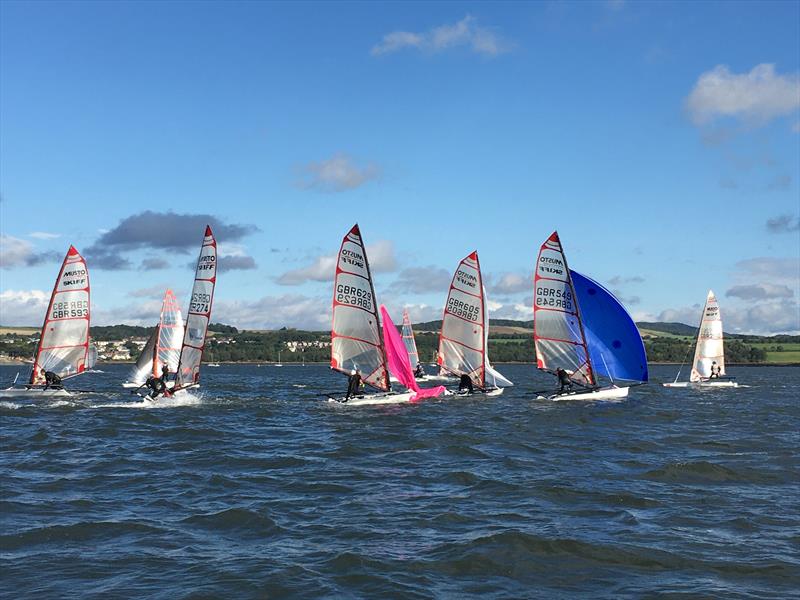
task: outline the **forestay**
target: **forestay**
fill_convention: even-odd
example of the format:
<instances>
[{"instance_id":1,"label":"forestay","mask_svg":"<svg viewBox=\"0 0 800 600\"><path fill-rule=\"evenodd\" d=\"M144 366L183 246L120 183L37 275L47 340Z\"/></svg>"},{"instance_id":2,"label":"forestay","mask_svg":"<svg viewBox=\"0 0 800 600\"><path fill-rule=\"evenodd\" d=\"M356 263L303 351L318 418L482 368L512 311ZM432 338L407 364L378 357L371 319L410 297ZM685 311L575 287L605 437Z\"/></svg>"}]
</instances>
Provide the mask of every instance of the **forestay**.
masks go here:
<instances>
[{"instance_id":1,"label":"forestay","mask_svg":"<svg viewBox=\"0 0 800 600\"><path fill-rule=\"evenodd\" d=\"M538 368L552 372L560 368L567 370L573 380L583 385L595 385L595 378L584 332L577 299L570 274L557 232L553 232L540 248L534 278L534 338L537 363Z\"/></svg>"},{"instance_id":2,"label":"forestay","mask_svg":"<svg viewBox=\"0 0 800 600\"><path fill-rule=\"evenodd\" d=\"M148 340L138 359L131 377L131 383L142 384L151 376L160 377L164 363L168 366L170 372L177 373L183 338L185 334L181 312L175 296L171 290L167 290L163 299L159 322L155 330Z\"/></svg>"},{"instance_id":3,"label":"forestay","mask_svg":"<svg viewBox=\"0 0 800 600\"><path fill-rule=\"evenodd\" d=\"M614 295L594 280L571 269L570 274L580 309L592 364L596 375L608 377L612 380L622 380L644 382L648 380L648 368L644 344L635 323L626 310Z\"/></svg>"},{"instance_id":4,"label":"forestay","mask_svg":"<svg viewBox=\"0 0 800 600\"><path fill-rule=\"evenodd\" d=\"M381 305L380 310L383 323L383 329L388 365L394 375L402 385L415 392L412 401L427 398L436 397L445 392L444 386L437 386L433 388L420 388L415 379L404 342L397 330L385 307Z\"/></svg>"},{"instance_id":5,"label":"forestay","mask_svg":"<svg viewBox=\"0 0 800 600\"><path fill-rule=\"evenodd\" d=\"M407 351L412 372L417 369L419 362L419 358L414 336L413 329L408 312L405 308L403 311L402 338Z\"/></svg>"},{"instance_id":6,"label":"forestay","mask_svg":"<svg viewBox=\"0 0 800 600\"><path fill-rule=\"evenodd\" d=\"M343 239L337 259L333 293L331 344L331 368L347 374L356 369L360 370L363 382L382 391L389 390L389 378L375 299L374 289L366 252L357 223Z\"/></svg>"},{"instance_id":7,"label":"forestay","mask_svg":"<svg viewBox=\"0 0 800 600\"><path fill-rule=\"evenodd\" d=\"M212 307L216 278L217 256L216 242L211 228L207 225L197 265L195 278L191 296L174 389L176 390L199 383L200 368Z\"/></svg>"},{"instance_id":8,"label":"forestay","mask_svg":"<svg viewBox=\"0 0 800 600\"><path fill-rule=\"evenodd\" d=\"M719 376L725 376L725 369L723 339L723 327L718 303L713 291L709 290L703 311L699 330L690 381L697 382L707 379L711 376L712 363L719 367Z\"/></svg>"},{"instance_id":9,"label":"forestay","mask_svg":"<svg viewBox=\"0 0 800 600\"><path fill-rule=\"evenodd\" d=\"M36 385L45 383L44 371L50 371L63 378L75 376L92 367L96 358L96 353L90 343L89 337L90 319L90 287L88 270L84 259L73 246L70 246L59 272L45 317L29 383Z\"/></svg>"}]
</instances>

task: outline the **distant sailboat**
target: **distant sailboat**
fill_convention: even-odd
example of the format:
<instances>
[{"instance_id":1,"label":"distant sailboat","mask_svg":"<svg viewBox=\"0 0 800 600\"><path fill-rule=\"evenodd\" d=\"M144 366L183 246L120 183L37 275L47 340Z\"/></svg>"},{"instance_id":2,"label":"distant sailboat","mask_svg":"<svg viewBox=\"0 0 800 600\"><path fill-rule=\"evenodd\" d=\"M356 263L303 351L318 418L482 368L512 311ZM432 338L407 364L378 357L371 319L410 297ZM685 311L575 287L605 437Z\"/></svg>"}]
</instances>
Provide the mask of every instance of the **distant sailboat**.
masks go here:
<instances>
[{"instance_id":1,"label":"distant sailboat","mask_svg":"<svg viewBox=\"0 0 800 600\"><path fill-rule=\"evenodd\" d=\"M409 358L409 363L417 381L427 381L433 378L425 374L421 367L413 329L407 309L403 309L403 321L401 329L402 335L402 340L406 348ZM392 374L390 374L390 383L397 383L400 381ZM418 370L422 370L422 374L418 376L417 374Z\"/></svg>"},{"instance_id":2,"label":"distant sailboat","mask_svg":"<svg viewBox=\"0 0 800 600\"><path fill-rule=\"evenodd\" d=\"M490 395L500 395L503 389L514 384L490 366L488 355L488 340L489 328L488 305L480 268L478 253L474 251L460 262L453 277L444 309L437 362L444 371L456 376L468 375L474 386Z\"/></svg>"},{"instance_id":3,"label":"distant sailboat","mask_svg":"<svg viewBox=\"0 0 800 600\"><path fill-rule=\"evenodd\" d=\"M63 262L54 286L43 324L28 385L24 387L12 387L0 391L0 397L37 397L70 396L66 389L43 389L46 383L44 373L51 372L65 380L86 372L96 363L97 353L90 341L90 286L88 270L84 259L74 247L70 246Z\"/></svg>"},{"instance_id":4,"label":"distant sailboat","mask_svg":"<svg viewBox=\"0 0 800 600\"><path fill-rule=\"evenodd\" d=\"M199 255L186 323L183 341L174 385L173 393L192 387L199 387L200 369L213 302L217 270L217 246L212 230L207 226Z\"/></svg>"},{"instance_id":5,"label":"distant sailboat","mask_svg":"<svg viewBox=\"0 0 800 600\"><path fill-rule=\"evenodd\" d=\"M143 349L127 382L123 383L123 387L141 388L149 377L160 377L163 365L167 365L170 373L176 374L184 335L184 325L180 308L174 293L170 290L166 290L162 303L159 322Z\"/></svg>"},{"instance_id":6,"label":"distant sailboat","mask_svg":"<svg viewBox=\"0 0 800 600\"><path fill-rule=\"evenodd\" d=\"M620 302L600 284L587 277L569 269L558 235L555 231L541 246L537 261L534 280L534 337L537 367L554 375L558 368L565 369L571 382L583 389L552 394L546 397L553 400L608 400L626 398L630 387L616 385L616 381L643 383L648 379L647 362L643 343L635 323ZM598 380L600 376L610 379L610 385L601 386Z\"/></svg>"},{"instance_id":7,"label":"distant sailboat","mask_svg":"<svg viewBox=\"0 0 800 600\"><path fill-rule=\"evenodd\" d=\"M282 363L281 362L281 352L279 349L278 354L278 361L272 366L279 367L283 367Z\"/></svg>"},{"instance_id":8,"label":"distant sailboat","mask_svg":"<svg viewBox=\"0 0 800 600\"><path fill-rule=\"evenodd\" d=\"M738 384L726 375L724 353L722 321L718 303L713 291L709 290L702 314L689 382L678 382L680 369L674 382L661 384L666 387L738 387Z\"/></svg>"}]
</instances>

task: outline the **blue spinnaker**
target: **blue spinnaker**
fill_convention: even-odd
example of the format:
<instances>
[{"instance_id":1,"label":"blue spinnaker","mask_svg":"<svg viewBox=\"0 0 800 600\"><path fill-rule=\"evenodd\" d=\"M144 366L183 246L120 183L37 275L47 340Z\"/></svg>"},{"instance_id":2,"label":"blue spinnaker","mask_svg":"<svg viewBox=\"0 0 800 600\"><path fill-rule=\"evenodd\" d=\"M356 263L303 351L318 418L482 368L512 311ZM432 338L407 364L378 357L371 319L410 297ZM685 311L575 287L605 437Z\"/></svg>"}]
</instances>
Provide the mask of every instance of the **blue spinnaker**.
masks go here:
<instances>
[{"instance_id":1,"label":"blue spinnaker","mask_svg":"<svg viewBox=\"0 0 800 600\"><path fill-rule=\"evenodd\" d=\"M648 369L644 345L638 330L633 320L619 301L600 284L574 270L570 271L581 314L589 352L595 373L616 380L639 381L643 382L648 380Z\"/></svg>"}]
</instances>

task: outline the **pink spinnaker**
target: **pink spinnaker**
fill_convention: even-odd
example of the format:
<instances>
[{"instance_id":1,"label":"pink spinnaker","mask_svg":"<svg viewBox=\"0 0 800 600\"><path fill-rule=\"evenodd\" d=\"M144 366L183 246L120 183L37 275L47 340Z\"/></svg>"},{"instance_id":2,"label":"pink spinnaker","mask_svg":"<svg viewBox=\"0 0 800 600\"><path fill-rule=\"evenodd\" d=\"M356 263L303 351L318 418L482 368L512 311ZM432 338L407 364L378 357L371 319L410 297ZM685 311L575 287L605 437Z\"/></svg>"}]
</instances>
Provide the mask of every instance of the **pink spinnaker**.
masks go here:
<instances>
[{"instance_id":1,"label":"pink spinnaker","mask_svg":"<svg viewBox=\"0 0 800 600\"><path fill-rule=\"evenodd\" d=\"M427 398L437 397L447 390L443 385L432 388L419 388L411 368L408 352L401 336L383 304L380 309L383 325L384 342L389 370L393 373L400 383L410 390L416 392L411 401L415 401Z\"/></svg>"}]
</instances>

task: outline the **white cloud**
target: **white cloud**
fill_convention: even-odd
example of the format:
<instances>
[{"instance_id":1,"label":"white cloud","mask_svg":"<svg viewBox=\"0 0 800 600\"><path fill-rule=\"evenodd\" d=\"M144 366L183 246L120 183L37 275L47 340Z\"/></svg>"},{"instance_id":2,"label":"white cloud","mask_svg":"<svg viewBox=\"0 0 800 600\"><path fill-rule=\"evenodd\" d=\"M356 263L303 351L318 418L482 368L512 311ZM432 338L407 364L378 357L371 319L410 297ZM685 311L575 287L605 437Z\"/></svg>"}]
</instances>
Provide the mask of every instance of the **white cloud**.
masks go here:
<instances>
[{"instance_id":1,"label":"white cloud","mask_svg":"<svg viewBox=\"0 0 800 600\"><path fill-rule=\"evenodd\" d=\"M266 296L254 301L220 301L215 304L213 320L245 329L278 329L284 326L310 330L329 330L331 325L331 299L327 297L309 297L297 294L288 294L279 296Z\"/></svg>"},{"instance_id":2,"label":"white cloud","mask_svg":"<svg viewBox=\"0 0 800 600\"><path fill-rule=\"evenodd\" d=\"M799 74L782 75L776 74L774 64L763 63L756 66L748 73L738 74L732 73L726 65L720 65L702 74L686 100L686 106L693 122L698 126L710 123L721 117L737 118L749 123L762 124L778 117L789 115L800 107L800 78Z\"/></svg>"},{"instance_id":3,"label":"white cloud","mask_svg":"<svg viewBox=\"0 0 800 600\"><path fill-rule=\"evenodd\" d=\"M282 274L276 278L276 284L289 286L300 285L308 281L330 282L332 286L335 272L337 254L319 256L308 266L288 271ZM397 267L397 261L393 242L386 240L380 240L366 247L367 255L372 273L393 272Z\"/></svg>"},{"instance_id":4,"label":"white cloud","mask_svg":"<svg viewBox=\"0 0 800 600\"><path fill-rule=\"evenodd\" d=\"M795 289L800 285L800 258L776 257L757 257L737 262L735 266L737 270L735 274L736 279L744 284L764 282L774 285L783 284Z\"/></svg>"},{"instance_id":5,"label":"white cloud","mask_svg":"<svg viewBox=\"0 0 800 600\"><path fill-rule=\"evenodd\" d=\"M395 31L383 36L382 41L371 49L371 55L377 56L394 52L409 48L432 53L436 53L460 46L465 46L475 53L484 56L493 57L509 50L510 45L489 29L477 25L477 20L468 14L458 22L433 28L425 32L418 33L403 31Z\"/></svg>"},{"instance_id":6,"label":"white cloud","mask_svg":"<svg viewBox=\"0 0 800 600\"><path fill-rule=\"evenodd\" d=\"M488 287L492 294L514 294L529 291L533 288L532 276L516 273L503 273L495 283Z\"/></svg>"},{"instance_id":7,"label":"white cloud","mask_svg":"<svg viewBox=\"0 0 800 600\"><path fill-rule=\"evenodd\" d=\"M57 234L45 232L33 232L28 234L31 238L46 240L61 238L61 234Z\"/></svg>"},{"instance_id":8,"label":"white cloud","mask_svg":"<svg viewBox=\"0 0 800 600\"><path fill-rule=\"evenodd\" d=\"M380 168L374 164L368 164L364 166L358 166L351 157L343 153L338 153L329 159L320 161L313 161L300 168L300 177L297 183L298 187L328 193L341 192L357 188L367 182L378 178L381 173Z\"/></svg>"},{"instance_id":9,"label":"white cloud","mask_svg":"<svg viewBox=\"0 0 800 600\"><path fill-rule=\"evenodd\" d=\"M393 294L404 293L421 294L429 292L439 292L444 296L447 292L452 276L448 271L442 268L430 265L423 267L412 267L406 268L399 272L397 279L387 289Z\"/></svg>"},{"instance_id":10,"label":"white cloud","mask_svg":"<svg viewBox=\"0 0 800 600\"><path fill-rule=\"evenodd\" d=\"M59 259L58 253L52 251L40 252L36 252L34 247L30 242L4 234L0 234L0 268L8 269L26 266L34 266L45 262L56 261Z\"/></svg>"},{"instance_id":11,"label":"white cloud","mask_svg":"<svg viewBox=\"0 0 800 600\"><path fill-rule=\"evenodd\" d=\"M769 335L782 333L787 334L795 334L800 333L800 307L796 300L785 299L776 301L754 302L744 306L721 306L721 315L725 332L748 334ZM698 305L691 307L663 310L656 320L664 322L679 322L695 326L699 323L702 307Z\"/></svg>"},{"instance_id":12,"label":"white cloud","mask_svg":"<svg viewBox=\"0 0 800 600\"><path fill-rule=\"evenodd\" d=\"M41 290L6 290L0 293L0 324L10 326L40 326L47 310L50 294Z\"/></svg>"},{"instance_id":13,"label":"white cloud","mask_svg":"<svg viewBox=\"0 0 800 600\"><path fill-rule=\"evenodd\" d=\"M736 285L726 291L726 296L731 297L737 297L746 300L756 301L760 300L786 298L792 298L795 294L787 285L779 285L767 283L759 283L748 285Z\"/></svg>"}]
</instances>

